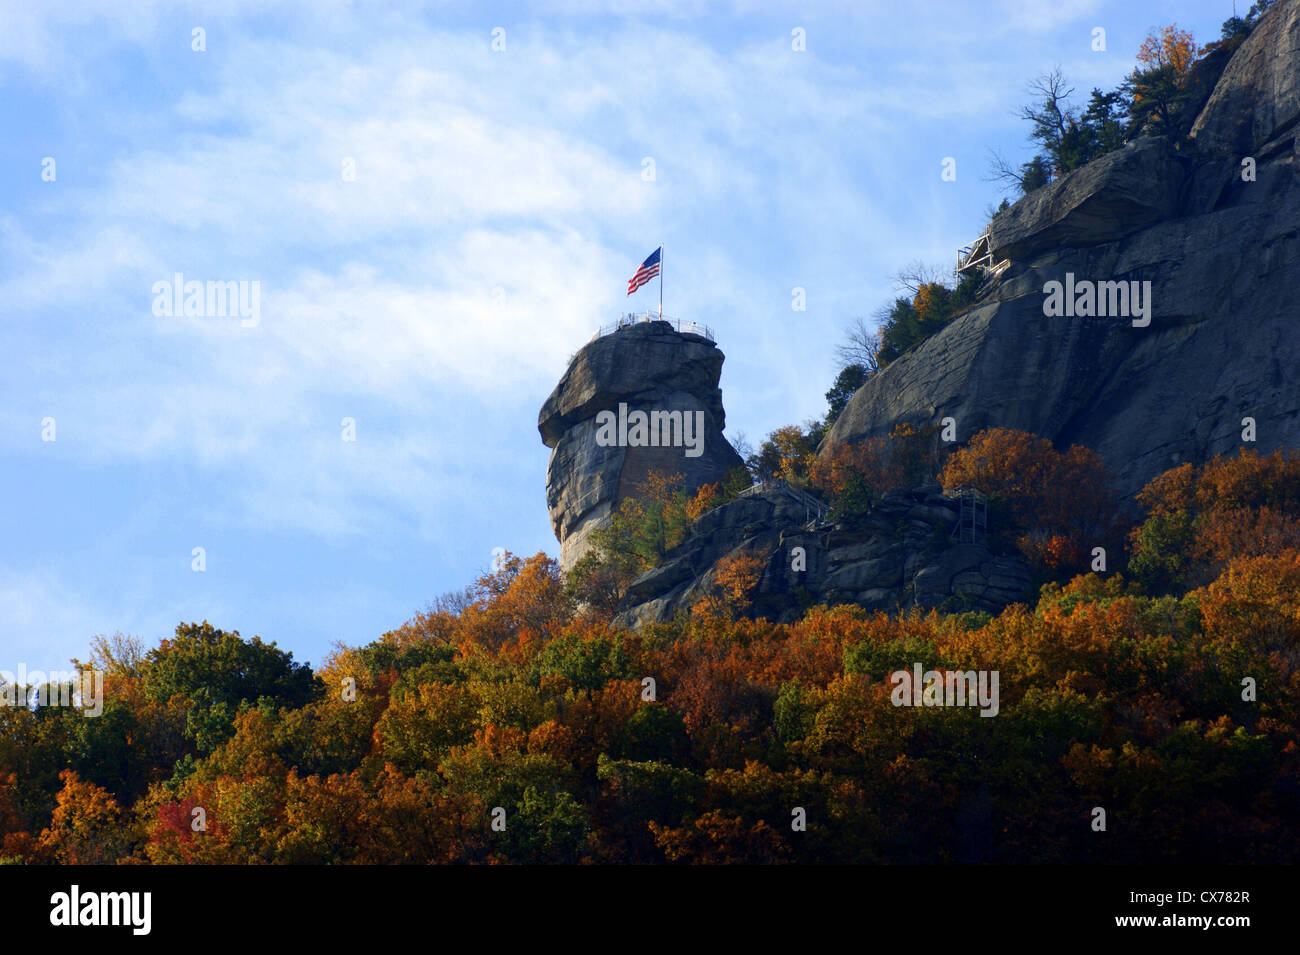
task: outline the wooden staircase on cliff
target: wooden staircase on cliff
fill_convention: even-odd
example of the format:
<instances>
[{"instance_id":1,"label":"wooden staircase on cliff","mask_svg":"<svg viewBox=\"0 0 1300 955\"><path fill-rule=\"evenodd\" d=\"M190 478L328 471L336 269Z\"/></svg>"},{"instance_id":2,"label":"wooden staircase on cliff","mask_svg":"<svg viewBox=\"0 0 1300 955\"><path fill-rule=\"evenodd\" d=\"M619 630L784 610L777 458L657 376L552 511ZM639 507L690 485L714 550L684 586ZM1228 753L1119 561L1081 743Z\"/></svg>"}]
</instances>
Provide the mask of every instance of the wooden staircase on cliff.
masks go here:
<instances>
[{"instance_id":1,"label":"wooden staircase on cliff","mask_svg":"<svg viewBox=\"0 0 1300 955\"><path fill-rule=\"evenodd\" d=\"M830 510L829 506L811 495L798 489L779 479L772 479L751 486L740 492L737 497L754 496L766 490L777 490L796 503L805 508L805 529L813 530L825 523Z\"/></svg>"}]
</instances>

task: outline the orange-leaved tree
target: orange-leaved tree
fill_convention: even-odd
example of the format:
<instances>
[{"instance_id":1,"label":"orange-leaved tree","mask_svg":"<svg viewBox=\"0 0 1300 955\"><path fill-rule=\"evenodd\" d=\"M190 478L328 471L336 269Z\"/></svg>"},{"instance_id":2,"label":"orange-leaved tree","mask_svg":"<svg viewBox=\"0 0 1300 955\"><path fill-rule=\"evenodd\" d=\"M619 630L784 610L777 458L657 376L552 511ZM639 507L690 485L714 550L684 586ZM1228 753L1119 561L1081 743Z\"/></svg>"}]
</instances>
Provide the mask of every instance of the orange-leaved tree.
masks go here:
<instances>
[{"instance_id":1,"label":"orange-leaved tree","mask_svg":"<svg viewBox=\"0 0 1300 955\"><path fill-rule=\"evenodd\" d=\"M917 426L904 422L895 426L887 438L879 436L861 441L836 443L812 460L808 469L808 485L831 503L835 518L846 518L867 512L884 491L899 487L912 487L935 478L942 458L934 440L939 429L932 425Z\"/></svg>"},{"instance_id":2,"label":"orange-leaved tree","mask_svg":"<svg viewBox=\"0 0 1300 955\"><path fill-rule=\"evenodd\" d=\"M111 794L101 787L80 778L76 772L66 768L58 775L63 785L58 795L50 826L41 833L40 850L49 853L60 863L73 865L88 864L112 864L129 853L132 837L128 816Z\"/></svg>"},{"instance_id":3,"label":"orange-leaved tree","mask_svg":"<svg viewBox=\"0 0 1300 955\"><path fill-rule=\"evenodd\" d=\"M1152 29L1140 46L1136 58L1139 65L1145 70L1171 68L1177 76L1185 75L1200 54L1192 33L1178 28L1177 24L1172 24L1159 30Z\"/></svg>"},{"instance_id":4,"label":"orange-leaved tree","mask_svg":"<svg viewBox=\"0 0 1300 955\"><path fill-rule=\"evenodd\" d=\"M837 519L849 519L868 512L884 491L903 482L899 469L891 460L889 443L884 437L877 437L861 441L838 443L827 449L824 454L813 459L809 469L809 484L831 504L833 516Z\"/></svg>"},{"instance_id":5,"label":"orange-leaved tree","mask_svg":"<svg viewBox=\"0 0 1300 955\"><path fill-rule=\"evenodd\" d=\"M1265 456L1252 449L1243 449L1237 457L1217 456L1199 468L1187 462L1156 476L1137 496L1148 516L1131 534L1132 560L1129 569L1148 586L1157 589L1177 589L1209 583L1231 558L1277 554L1300 547L1300 454L1278 450Z\"/></svg>"},{"instance_id":6,"label":"orange-leaved tree","mask_svg":"<svg viewBox=\"0 0 1300 955\"><path fill-rule=\"evenodd\" d=\"M746 612L752 602L752 596L761 578L764 562L761 557L736 551L721 558L713 569L711 587L693 608L694 613L718 615L731 620Z\"/></svg>"},{"instance_id":7,"label":"orange-leaved tree","mask_svg":"<svg viewBox=\"0 0 1300 955\"><path fill-rule=\"evenodd\" d=\"M1080 572L1089 568L1088 559L1097 546L1110 552L1122 543L1122 522L1118 499L1111 487L1108 470L1098 454L1078 444L1061 453L1048 440L1024 431L990 428L976 434L966 446L952 453L940 477L944 488L974 487L989 497L989 534L1014 543L1029 562L1040 569Z\"/></svg>"},{"instance_id":8,"label":"orange-leaved tree","mask_svg":"<svg viewBox=\"0 0 1300 955\"><path fill-rule=\"evenodd\" d=\"M1130 94L1130 129L1140 130L1149 124L1163 134L1180 135L1188 130L1194 110L1184 109L1191 66L1206 52L1198 49L1191 33L1180 29L1174 24L1157 31L1153 29L1144 40L1137 54L1137 65L1122 88Z\"/></svg>"}]
</instances>

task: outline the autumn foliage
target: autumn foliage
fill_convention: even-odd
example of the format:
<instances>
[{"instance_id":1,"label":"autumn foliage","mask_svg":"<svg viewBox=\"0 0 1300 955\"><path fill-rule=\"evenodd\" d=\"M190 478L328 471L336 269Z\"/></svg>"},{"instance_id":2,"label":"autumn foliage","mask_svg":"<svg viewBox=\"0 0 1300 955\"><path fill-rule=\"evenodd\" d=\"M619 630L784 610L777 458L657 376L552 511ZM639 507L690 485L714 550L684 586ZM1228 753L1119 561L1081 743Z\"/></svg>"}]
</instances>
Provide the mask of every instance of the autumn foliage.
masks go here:
<instances>
[{"instance_id":1,"label":"autumn foliage","mask_svg":"<svg viewBox=\"0 0 1300 955\"><path fill-rule=\"evenodd\" d=\"M1151 588L1174 589L1210 582L1234 556L1262 556L1300 548L1300 456L1277 451L1265 457L1249 449L1234 457L1217 456L1200 468L1185 463L1155 478L1137 497L1147 516L1144 522L1131 532L1132 572Z\"/></svg>"},{"instance_id":2,"label":"autumn foliage","mask_svg":"<svg viewBox=\"0 0 1300 955\"><path fill-rule=\"evenodd\" d=\"M857 606L813 607L791 624L747 616L761 562L738 552L694 614L629 633L572 599L554 560L505 556L492 572L364 647L340 647L313 671L270 645L202 624L187 624L152 652L123 636L95 642L93 661L109 675L103 716L91 719L57 708L0 707L0 844L6 862L208 864L684 863L1156 863L1300 861L1300 564L1294 534L1300 508L1295 457L1247 454L1167 471L1142 492L1137 556L1171 557L1150 521L1177 521L1192 564L1173 593L1110 571L1045 584L1033 606L1015 605L998 614L869 613ZM1020 539L1038 529L1079 548L1112 519L1096 456L1007 433L987 432L951 457L945 477L979 485L1002 504ZM998 670L1002 697L996 719L964 707L895 707L888 675L917 663L934 670ZM1089 825L1091 807L1102 805L1113 823L1103 839Z\"/></svg>"},{"instance_id":3,"label":"autumn foliage","mask_svg":"<svg viewBox=\"0 0 1300 955\"><path fill-rule=\"evenodd\" d=\"M911 487L934 479L941 468L941 455L937 447L937 428L930 426L919 428L902 422L887 435L854 442L843 442L832 445L822 455L810 457L805 469L807 487L831 503L834 517L846 519L868 512L884 492L899 487Z\"/></svg>"},{"instance_id":4,"label":"autumn foliage","mask_svg":"<svg viewBox=\"0 0 1300 955\"><path fill-rule=\"evenodd\" d=\"M1095 452L1077 445L1061 453L1047 440L1025 432L988 428L950 456L939 479L946 488L974 487L988 496L990 509L989 524L992 533L1014 543L1031 565L1051 570L1065 567L1086 568L1093 548L1100 546L1117 555L1123 543L1121 511L1104 462Z\"/></svg>"},{"instance_id":5,"label":"autumn foliage","mask_svg":"<svg viewBox=\"0 0 1300 955\"><path fill-rule=\"evenodd\" d=\"M1153 29L1142 42L1136 56L1137 63L1142 70L1170 69L1178 77L1184 76L1201 53L1196 44L1193 35L1188 31L1178 28L1176 24L1171 24L1157 31Z\"/></svg>"},{"instance_id":6,"label":"autumn foliage","mask_svg":"<svg viewBox=\"0 0 1300 955\"><path fill-rule=\"evenodd\" d=\"M652 470L633 495L624 498L606 525L591 532L589 552L570 571L566 595L575 605L608 617L615 613L631 582L637 575L658 564L665 554L684 540L692 525L709 511L733 499L749 482L749 476L740 467L726 481L703 484L692 494L682 487L682 475Z\"/></svg>"},{"instance_id":7,"label":"autumn foliage","mask_svg":"<svg viewBox=\"0 0 1300 955\"><path fill-rule=\"evenodd\" d=\"M752 600L752 595L758 584L765 563L762 558L752 554L734 553L721 558L713 572L713 577L708 591L693 608L696 614L716 614L733 620L746 611Z\"/></svg>"}]
</instances>

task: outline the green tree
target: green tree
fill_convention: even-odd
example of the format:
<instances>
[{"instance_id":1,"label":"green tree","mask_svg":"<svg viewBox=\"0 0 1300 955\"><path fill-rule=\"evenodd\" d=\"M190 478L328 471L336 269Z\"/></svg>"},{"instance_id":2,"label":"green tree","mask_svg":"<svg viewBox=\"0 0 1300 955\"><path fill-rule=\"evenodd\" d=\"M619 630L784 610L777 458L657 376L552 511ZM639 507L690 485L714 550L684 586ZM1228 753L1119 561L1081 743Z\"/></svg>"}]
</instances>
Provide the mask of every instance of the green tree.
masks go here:
<instances>
[{"instance_id":1,"label":"green tree","mask_svg":"<svg viewBox=\"0 0 1300 955\"><path fill-rule=\"evenodd\" d=\"M592 690L602 688L608 681L630 676L631 661L624 649L622 637L616 633L591 636L575 633L566 633L549 642L536 657L536 671L539 679L549 676L559 676L574 688Z\"/></svg>"},{"instance_id":2,"label":"green tree","mask_svg":"<svg viewBox=\"0 0 1300 955\"><path fill-rule=\"evenodd\" d=\"M145 696L163 702L178 694L195 699L201 689L212 702L234 706L242 702L255 702L264 696L287 708L301 706L318 696L322 690L308 665L294 662L292 653L279 650L274 642L264 643L257 635L250 641L243 640L237 631L224 632L206 622L177 625L174 639L164 640L161 646L147 653L143 684Z\"/></svg>"},{"instance_id":3,"label":"green tree","mask_svg":"<svg viewBox=\"0 0 1300 955\"><path fill-rule=\"evenodd\" d=\"M829 406L826 420L829 425L836 421L848 402L856 392L870 377L867 368L859 364L851 364L841 369L831 388L825 395Z\"/></svg>"},{"instance_id":4,"label":"green tree","mask_svg":"<svg viewBox=\"0 0 1300 955\"><path fill-rule=\"evenodd\" d=\"M165 640L145 657L141 683L144 696L162 705L178 697L191 703L184 735L194 741L199 753L211 752L231 735L233 717L243 706L262 702L292 708L304 705L323 694L323 686L307 665L293 662L292 653L279 650L274 642L264 643L258 636L247 642L236 631L224 632L206 622L177 625L174 639Z\"/></svg>"},{"instance_id":5,"label":"green tree","mask_svg":"<svg viewBox=\"0 0 1300 955\"><path fill-rule=\"evenodd\" d=\"M626 723L623 750L624 757L630 760L672 762L681 763L689 753L690 743L681 714L661 703L643 703L633 713Z\"/></svg>"},{"instance_id":6,"label":"green tree","mask_svg":"<svg viewBox=\"0 0 1300 955\"><path fill-rule=\"evenodd\" d=\"M882 344L879 353L879 363L882 368L895 360L915 344L937 333L974 302L982 277L974 273L966 273L954 288L939 281L929 281L919 284L912 299L898 297L885 316L881 331Z\"/></svg>"},{"instance_id":7,"label":"green tree","mask_svg":"<svg viewBox=\"0 0 1300 955\"><path fill-rule=\"evenodd\" d=\"M546 864L571 864L578 861L586 846L588 825L586 809L566 791L546 791L530 786L524 790L521 800L516 804L513 818L508 817L505 838L509 857L515 861Z\"/></svg>"},{"instance_id":8,"label":"green tree","mask_svg":"<svg viewBox=\"0 0 1300 955\"><path fill-rule=\"evenodd\" d=\"M1047 184L1051 181L1051 170L1047 161L1040 155L1035 155L1021 167L1021 173L1018 180L1022 193L1026 195Z\"/></svg>"},{"instance_id":9,"label":"green tree","mask_svg":"<svg viewBox=\"0 0 1300 955\"><path fill-rule=\"evenodd\" d=\"M1094 87L1079 122L1077 134L1070 144L1069 169L1077 168L1098 157L1121 147L1124 143L1124 130L1127 117L1127 102L1121 89L1105 93Z\"/></svg>"},{"instance_id":10,"label":"green tree","mask_svg":"<svg viewBox=\"0 0 1300 955\"><path fill-rule=\"evenodd\" d=\"M1231 17L1222 24L1221 33L1222 40L1227 41L1246 36L1252 31L1260 16L1272 6L1275 0L1258 0L1250 7L1245 17L1235 15Z\"/></svg>"}]
</instances>

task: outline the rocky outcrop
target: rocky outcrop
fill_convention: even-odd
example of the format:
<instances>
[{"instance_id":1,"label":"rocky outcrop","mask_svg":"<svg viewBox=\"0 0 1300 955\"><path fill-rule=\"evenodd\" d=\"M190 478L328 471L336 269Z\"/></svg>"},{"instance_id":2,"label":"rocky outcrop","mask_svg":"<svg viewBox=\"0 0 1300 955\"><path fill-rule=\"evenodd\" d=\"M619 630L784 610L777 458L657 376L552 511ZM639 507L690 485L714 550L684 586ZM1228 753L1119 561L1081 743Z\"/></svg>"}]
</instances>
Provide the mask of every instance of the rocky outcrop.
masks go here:
<instances>
[{"instance_id":1,"label":"rocky outcrop","mask_svg":"<svg viewBox=\"0 0 1300 955\"><path fill-rule=\"evenodd\" d=\"M959 503L934 485L888 492L864 518L846 523L821 524L800 500L772 482L706 514L693 527L690 537L666 556L662 563L633 581L616 624L630 628L671 619L680 612L687 612L713 588L720 565L730 556L758 557L763 568L754 592L751 614L781 621L797 619L809 605L855 603L871 609L941 608L947 611L982 610L993 612L1027 596L1030 575L1020 560L992 552L985 543L954 543L952 532L959 518Z\"/></svg>"},{"instance_id":2,"label":"rocky outcrop","mask_svg":"<svg viewBox=\"0 0 1300 955\"><path fill-rule=\"evenodd\" d=\"M887 434L902 422L921 427L953 419L960 442L987 427L1017 428L1049 438L1060 447L1082 443L1104 455L1126 495L1169 467L1237 449L1247 426L1259 451L1300 446L1300 94L1300 0L1278 0L1240 45L1225 44L1195 65L1171 123L1172 139L1147 135L1033 193L993 218L989 244L998 267L970 310L875 374L853 397L820 446L824 456L838 445ZM770 482L701 517L683 543L632 584L616 622L627 627L671 619L711 593L728 557L757 557L761 568L750 612L776 620L795 620L808 605L849 602L886 611L913 607L993 611L1030 596L1031 576L1018 558L980 543L953 541L960 505L933 486L889 492L863 517L827 524L817 505L782 485ZM581 556L587 536L653 467L685 474L688 488L721 478L741 461L720 435L724 420L718 381L723 356L710 341L650 322L595 341L582 350L540 413L539 430L552 451L547 497L565 568ZM596 415L622 402L636 408L700 410L708 421L707 453L691 460L662 448L606 447L596 440ZM1047 292L1058 282L1061 289L1090 290L1092 309L1061 309L1047 307Z\"/></svg>"},{"instance_id":3,"label":"rocky outcrop","mask_svg":"<svg viewBox=\"0 0 1300 955\"><path fill-rule=\"evenodd\" d=\"M960 441L989 426L1033 431L1063 446L1080 443L1100 452L1116 472L1120 491L1131 494L1157 473L1184 461L1199 461L1241 445L1244 418L1253 418L1257 449L1300 446L1300 333L1295 304L1300 295L1300 163L1296 139L1300 97L1300 0L1279 0L1232 56L1193 127L1193 148L1177 152L1163 138L1143 138L1037 191L994 218L989 234L995 255L1011 261L974 308L894 361L857 392L822 443L823 455L836 444L886 434L902 421L918 425L954 418ZM1150 324L1139 328L1129 316L1050 317L1044 313L1045 285L1051 281L1150 282ZM1245 156L1256 161L1253 182L1242 177Z\"/></svg>"},{"instance_id":4,"label":"rocky outcrop","mask_svg":"<svg viewBox=\"0 0 1300 955\"><path fill-rule=\"evenodd\" d=\"M1218 153L1239 157L1249 155L1279 135L1292 130L1300 119L1300 70L1296 67L1300 53L1300 4L1282 0L1264 15L1232 58L1192 128L1191 137L1203 153Z\"/></svg>"},{"instance_id":5,"label":"rocky outcrop","mask_svg":"<svg viewBox=\"0 0 1300 955\"><path fill-rule=\"evenodd\" d=\"M603 523L624 498L634 495L652 471L682 475L684 487L691 491L706 483L723 480L731 470L744 464L722 434L726 419L718 385L724 356L713 342L699 335L679 332L666 322L653 321L628 325L589 343L572 358L568 370L540 410L538 426L543 442L552 449L547 476L547 500L553 529L561 545L561 567L567 570L586 552L588 534ZM626 412L676 412L702 424L698 433L691 431L697 448L665 441L654 446L638 444L635 433L619 444L600 441L601 412L619 413L621 404Z\"/></svg>"},{"instance_id":6,"label":"rocky outcrop","mask_svg":"<svg viewBox=\"0 0 1300 955\"><path fill-rule=\"evenodd\" d=\"M1084 247L1117 240L1168 218L1176 212L1186 169L1164 137L1149 137L1101 157L1071 175L1034 191L994 219L990 227L990 245L995 259L1023 260L1063 246Z\"/></svg>"}]
</instances>

